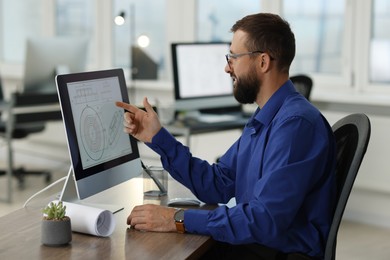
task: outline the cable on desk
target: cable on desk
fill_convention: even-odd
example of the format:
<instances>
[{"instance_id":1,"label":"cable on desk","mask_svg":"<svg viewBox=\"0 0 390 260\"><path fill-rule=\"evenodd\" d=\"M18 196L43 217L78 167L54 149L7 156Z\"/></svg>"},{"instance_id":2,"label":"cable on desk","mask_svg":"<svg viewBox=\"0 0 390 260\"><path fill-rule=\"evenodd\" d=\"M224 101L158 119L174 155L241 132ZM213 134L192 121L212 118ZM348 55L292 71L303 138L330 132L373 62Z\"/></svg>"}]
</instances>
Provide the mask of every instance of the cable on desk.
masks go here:
<instances>
[{"instance_id":1,"label":"cable on desk","mask_svg":"<svg viewBox=\"0 0 390 260\"><path fill-rule=\"evenodd\" d=\"M67 175L61 178L47 186L41 190L37 192L29 198L26 201L23 206L24 209L30 201L37 196L62 181L65 181L70 173L72 169L72 166L70 166L69 170Z\"/></svg>"}]
</instances>

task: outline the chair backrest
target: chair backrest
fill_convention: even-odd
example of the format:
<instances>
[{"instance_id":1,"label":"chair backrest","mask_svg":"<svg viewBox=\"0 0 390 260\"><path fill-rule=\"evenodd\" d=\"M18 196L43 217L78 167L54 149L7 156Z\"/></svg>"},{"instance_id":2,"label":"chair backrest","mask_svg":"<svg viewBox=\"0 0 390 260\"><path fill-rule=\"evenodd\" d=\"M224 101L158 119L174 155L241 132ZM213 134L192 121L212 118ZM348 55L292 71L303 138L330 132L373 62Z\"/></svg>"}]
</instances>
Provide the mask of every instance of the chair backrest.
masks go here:
<instances>
[{"instance_id":1,"label":"chair backrest","mask_svg":"<svg viewBox=\"0 0 390 260\"><path fill-rule=\"evenodd\" d=\"M306 99L310 100L310 96L313 84L313 82L311 78L309 76L301 74L302 75L295 75L290 77L290 79L293 83L297 91L303 95Z\"/></svg>"},{"instance_id":2,"label":"chair backrest","mask_svg":"<svg viewBox=\"0 0 390 260\"><path fill-rule=\"evenodd\" d=\"M2 84L2 80L0 76L0 101L3 101L4 99L3 91Z\"/></svg>"},{"instance_id":3,"label":"chair backrest","mask_svg":"<svg viewBox=\"0 0 390 260\"><path fill-rule=\"evenodd\" d=\"M57 93L24 93L14 92L12 93L9 101L5 100L2 84L0 77L0 103L8 103L6 111L0 111L0 116L4 112L9 112L10 116L12 116L12 129L14 124L35 123L44 123L48 121L57 120L62 120L62 116L60 108L59 101ZM5 125L4 130L5 132Z\"/></svg>"},{"instance_id":4,"label":"chair backrest","mask_svg":"<svg viewBox=\"0 0 390 260\"><path fill-rule=\"evenodd\" d=\"M337 236L338 231L343 214L357 174L364 156L366 152L370 137L371 127L369 118L364 114L351 114L337 121L332 127L336 139L337 153L336 177L337 183L337 202L325 250L325 260L334 260L336 252Z\"/></svg>"},{"instance_id":5,"label":"chair backrest","mask_svg":"<svg viewBox=\"0 0 390 260\"><path fill-rule=\"evenodd\" d=\"M59 103L58 96L57 94L35 93L18 93L16 92L11 94L11 113L13 117L14 124L32 123L41 122L54 121L58 120L62 120L62 116Z\"/></svg>"},{"instance_id":6,"label":"chair backrest","mask_svg":"<svg viewBox=\"0 0 390 260\"><path fill-rule=\"evenodd\" d=\"M0 122L1 120L1 116L3 112L3 110L6 108L3 108L5 102L3 92L2 81L0 76L0 107L1 105L0 110Z\"/></svg>"}]
</instances>

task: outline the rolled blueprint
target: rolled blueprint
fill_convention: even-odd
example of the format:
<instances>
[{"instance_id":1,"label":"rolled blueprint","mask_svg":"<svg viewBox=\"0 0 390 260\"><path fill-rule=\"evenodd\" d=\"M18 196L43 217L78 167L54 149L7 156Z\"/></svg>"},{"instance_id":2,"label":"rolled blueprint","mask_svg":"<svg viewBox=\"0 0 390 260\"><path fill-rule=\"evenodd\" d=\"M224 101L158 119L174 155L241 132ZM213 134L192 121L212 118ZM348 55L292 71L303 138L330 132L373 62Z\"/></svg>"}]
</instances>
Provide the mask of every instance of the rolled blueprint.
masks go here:
<instances>
[{"instance_id":1,"label":"rolled blueprint","mask_svg":"<svg viewBox=\"0 0 390 260\"><path fill-rule=\"evenodd\" d=\"M114 216L111 211L88 206L84 205L66 202L63 201L63 203L66 207L66 216L70 217L71 223L72 231L77 232L89 234L97 236L106 237L110 236L113 232L116 224ZM53 203L59 203L56 199Z\"/></svg>"}]
</instances>

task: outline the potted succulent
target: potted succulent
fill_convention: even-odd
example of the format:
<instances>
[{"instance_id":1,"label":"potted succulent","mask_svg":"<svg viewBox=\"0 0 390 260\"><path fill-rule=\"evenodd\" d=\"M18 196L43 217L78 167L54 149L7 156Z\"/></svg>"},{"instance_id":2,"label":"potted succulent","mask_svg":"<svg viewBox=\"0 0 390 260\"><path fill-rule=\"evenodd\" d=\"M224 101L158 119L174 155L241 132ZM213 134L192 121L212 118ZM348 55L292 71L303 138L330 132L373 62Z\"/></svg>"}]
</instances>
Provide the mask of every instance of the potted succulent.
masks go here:
<instances>
[{"instance_id":1,"label":"potted succulent","mask_svg":"<svg viewBox=\"0 0 390 260\"><path fill-rule=\"evenodd\" d=\"M72 238L71 222L70 218L66 214L66 207L60 200L58 203L52 202L47 206L43 210L44 216L42 221L41 236L41 240L42 244L49 246L60 246L65 245L71 242Z\"/></svg>"}]
</instances>

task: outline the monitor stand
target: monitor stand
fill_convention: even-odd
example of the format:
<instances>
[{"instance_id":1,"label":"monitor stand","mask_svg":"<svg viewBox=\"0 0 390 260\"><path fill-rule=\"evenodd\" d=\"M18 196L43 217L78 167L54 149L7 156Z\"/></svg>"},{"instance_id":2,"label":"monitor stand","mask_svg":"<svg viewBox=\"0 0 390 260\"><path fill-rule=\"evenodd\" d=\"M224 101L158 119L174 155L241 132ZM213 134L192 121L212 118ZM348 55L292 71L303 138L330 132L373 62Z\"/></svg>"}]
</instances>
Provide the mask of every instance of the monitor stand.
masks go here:
<instances>
[{"instance_id":1,"label":"monitor stand","mask_svg":"<svg viewBox=\"0 0 390 260\"><path fill-rule=\"evenodd\" d=\"M95 202L84 201L80 199L79 198L76 186L76 181L74 177L73 170L72 166L70 166L66 180L59 198L60 201L63 201L91 207L109 210L111 212L114 214L124 209L124 207L119 205L111 204L93 203Z\"/></svg>"}]
</instances>

